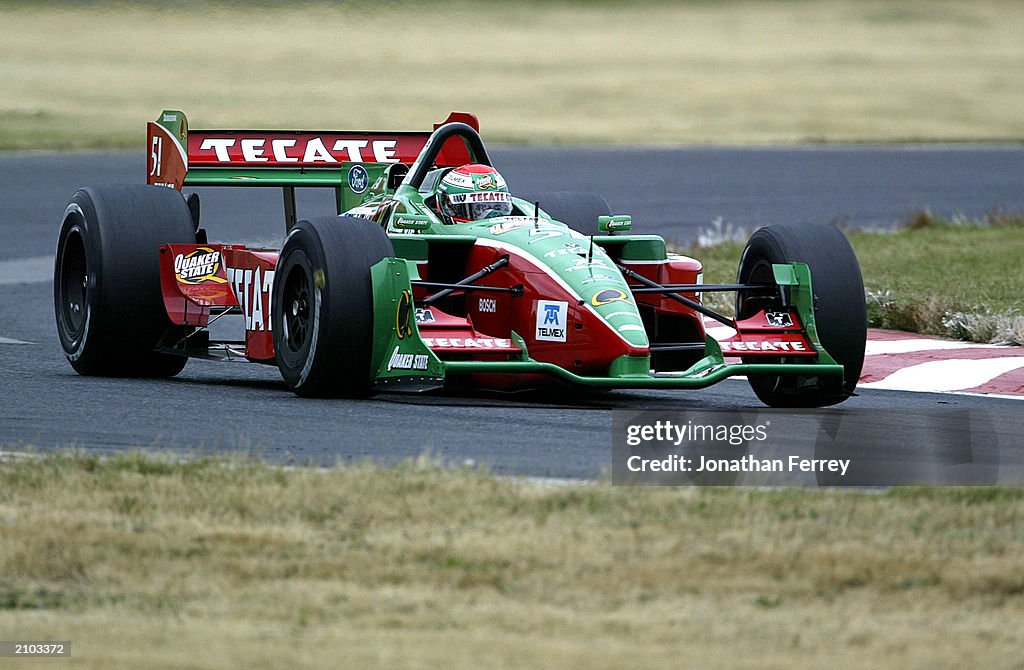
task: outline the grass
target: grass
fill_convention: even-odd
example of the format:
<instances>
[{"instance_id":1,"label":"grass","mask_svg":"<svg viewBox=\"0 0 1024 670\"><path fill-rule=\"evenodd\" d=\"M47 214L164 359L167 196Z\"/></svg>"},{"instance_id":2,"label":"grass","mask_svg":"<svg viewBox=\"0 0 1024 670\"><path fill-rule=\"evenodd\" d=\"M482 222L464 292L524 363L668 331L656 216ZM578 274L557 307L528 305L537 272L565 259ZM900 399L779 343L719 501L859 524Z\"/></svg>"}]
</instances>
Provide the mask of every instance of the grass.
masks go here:
<instances>
[{"instance_id":1,"label":"grass","mask_svg":"<svg viewBox=\"0 0 1024 670\"><path fill-rule=\"evenodd\" d=\"M486 4L456 0L442 3L177 3L173 4L0 2L0 149L141 148L145 123L167 106L185 109L195 127L425 128L456 108L479 113L487 140L524 143L778 143L830 141L1021 141L1024 135L1024 49L1024 4L1010 0L898 0L747 1L656 3L511 2Z\"/></svg>"},{"instance_id":2,"label":"grass","mask_svg":"<svg viewBox=\"0 0 1024 670\"><path fill-rule=\"evenodd\" d=\"M991 342L1024 345L1024 304L1020 291L1024 283L1024 215L995 213L983 220L939 219L924 211L911 217L895 232L846 231L860 262L867 293L870 325L981 342ZM743 245L745 231L719 230L705 236L705 246L686 251L704 261L708 283L733 281ZM731 310L731 306L721 302L716 307Z\"/></svg>"},{"instance_id":3,"label":"grass","mask_svg":"<svg viewBox=\"0 0 1024 670\"><path fill-rule=\"evenodd\" d=\"M445 470L423 461L387 470L366 465L325 470L284 469L242 460L181 461L139 454L107 458L67 453L0 462L0 628L7 638L72 640L73 658L60 661L67 668L386 667L673 667L683 659L694 667L774 668L803 667L1018 667L1024 634L1009 623L1024 616L1024 492L1007 489L896 489L883 494L782 490L627 488L601 484L545 487L467 470Z\"/></svg>"}]
</instances>

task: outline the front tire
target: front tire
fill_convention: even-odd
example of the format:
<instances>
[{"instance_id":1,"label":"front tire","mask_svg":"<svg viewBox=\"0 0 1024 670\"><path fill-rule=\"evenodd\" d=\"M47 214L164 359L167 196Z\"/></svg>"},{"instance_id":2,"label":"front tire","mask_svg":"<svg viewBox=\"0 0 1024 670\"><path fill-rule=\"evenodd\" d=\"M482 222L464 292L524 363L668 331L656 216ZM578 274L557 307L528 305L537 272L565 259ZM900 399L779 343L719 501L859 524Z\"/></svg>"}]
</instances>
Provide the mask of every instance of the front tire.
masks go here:
<instances>
[{"instance_id":1,"label":"front tire","mask_svg":"<svg viewBox=\"0 0 1024 670\"><path fill-rule=\"evenodd\" d=\"M72 367L81 375L164 377L179 373L188 358L155 351L163 337L176 331L189 332L171 323L164 308L160 281L159 246L168 243L194 243L194 224L182 194L170 188L137 185L87 187L76 191L65 211L57 246L53 283L56 324L61 345Z\"/></svg>"},{"instance_id":2,"label":"front tire","mask_svg":"<svg viewBox=\"0 0 1024 670\"><path fill-rule=\"evenodd\" d=\"M831 226L800 224L784 224L764 227L756 231L748 242L740 262L737 281L741 283L774 283L771 264L800 262L807 264L811 272L816 327L820 343L832 358L844 367L843 379L797 375L749 375L748 380L758 398L771 407L820 407L841 403L854 393L863 365L867 328L866 306L861 271L853 249L841 231ZM763 298L747 297L741 292L736 295L736 319L748 318L768 306Z\"/></svg>"},{"instance_id":3,"label":"front tire","mask_svg":"<svg viewBox=\"0 0 1024 670\"><path fill-rule=\"evenodd\" d=\"M356 217L321 217L299 222L288 235L279 257L273 291L273 337L277 365L288 386L298 395L304 397L366 397L372 394L373 303L371 267L383 259L395 255L390 240L377 223Z\"/></svg>"}]
</instances>

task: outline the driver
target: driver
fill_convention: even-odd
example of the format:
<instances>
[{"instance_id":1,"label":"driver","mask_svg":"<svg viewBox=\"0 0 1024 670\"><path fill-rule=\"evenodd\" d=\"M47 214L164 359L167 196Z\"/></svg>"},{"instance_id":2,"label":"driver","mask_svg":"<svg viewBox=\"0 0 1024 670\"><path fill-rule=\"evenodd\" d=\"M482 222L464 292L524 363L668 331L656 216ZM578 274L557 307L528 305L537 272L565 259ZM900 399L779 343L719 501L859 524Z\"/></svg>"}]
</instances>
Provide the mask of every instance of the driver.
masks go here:
<instances>
[{"instance_id":1,"label":"driver","mask_svg":"<svg viewBox=\"0 0 1024 670\"><path fill-rule=\"evenodd\" d=\"M445 224L461 223L509 215L513 210L513 204L504 179L493 167L479 164L467 164L451 170L443 176L435 190L434 206Z\"/></svg>"}]
</instances>

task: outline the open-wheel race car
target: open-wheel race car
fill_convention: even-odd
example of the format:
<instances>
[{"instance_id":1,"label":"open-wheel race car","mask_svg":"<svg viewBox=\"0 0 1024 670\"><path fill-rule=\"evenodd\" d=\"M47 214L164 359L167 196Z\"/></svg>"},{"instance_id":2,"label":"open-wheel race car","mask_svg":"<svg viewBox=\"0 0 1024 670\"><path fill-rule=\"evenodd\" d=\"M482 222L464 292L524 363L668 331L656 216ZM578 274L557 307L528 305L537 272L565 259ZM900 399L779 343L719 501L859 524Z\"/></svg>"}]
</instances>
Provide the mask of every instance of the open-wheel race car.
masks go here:
<instances>
[{"instance_id":1,"label":"open-wheel race car","mask_svg":"<svg viewBox=\"0 0 1024 670\"><path fill-rule=\"evenodd\" d=\"M831 226L777 225L757 229L745 247L735 284L705 285L700 261L668 252L661 236L631 234L631 217L612 213L603 197L561 191L525 199L515 196L492 165L473 114L454 113L431 132L316 132L189 130L184 113L166 110L148 128L148 184L81 188L65 210L55 261L54 298L59 339L73 368L83 375L171 377L181 371L189 357L276 364L288 386L301 397L361 397L379 390L424 390L451 384L507 391L554 384L609 389L697 389L743 374L761 400L770 406L809 407L839 403L853 394L863 362L866 334L864 291L858 262L843 233ZM181 192L187 186L262 186L283 188L286 235L281 250L211 243L200 224L198 195ZM297 221L295 188L323 187L335 190L336 214ZM706 307L701 296L710 292L736 293L734 317ZM244 323L234 340L213 339L209 326L229 314ZM706 334L707 319L731 327L730 336L717 339Z\"/></svg>"}]
</instances>

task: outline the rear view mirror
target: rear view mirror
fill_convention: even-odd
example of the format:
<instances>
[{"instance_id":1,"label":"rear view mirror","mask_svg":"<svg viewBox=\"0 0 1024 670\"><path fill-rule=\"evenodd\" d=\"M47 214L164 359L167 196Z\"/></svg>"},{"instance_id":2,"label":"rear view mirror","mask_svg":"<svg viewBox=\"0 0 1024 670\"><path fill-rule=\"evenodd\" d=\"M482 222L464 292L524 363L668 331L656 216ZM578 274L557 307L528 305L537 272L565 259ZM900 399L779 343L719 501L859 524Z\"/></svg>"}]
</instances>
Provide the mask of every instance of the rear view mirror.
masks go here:
<instances>
[{"instance_id":1,"label":"rear view mirror","mask_svg":"<svg viewBox=\"0 0 1024 670\"><path fill-rule=\"evenodd\" d=\"M614 216L598 216L598 228L600 232L611 234L618 232L623 232L631 230L631 215L616 215Z\"/></svg>"}]
</instances>

